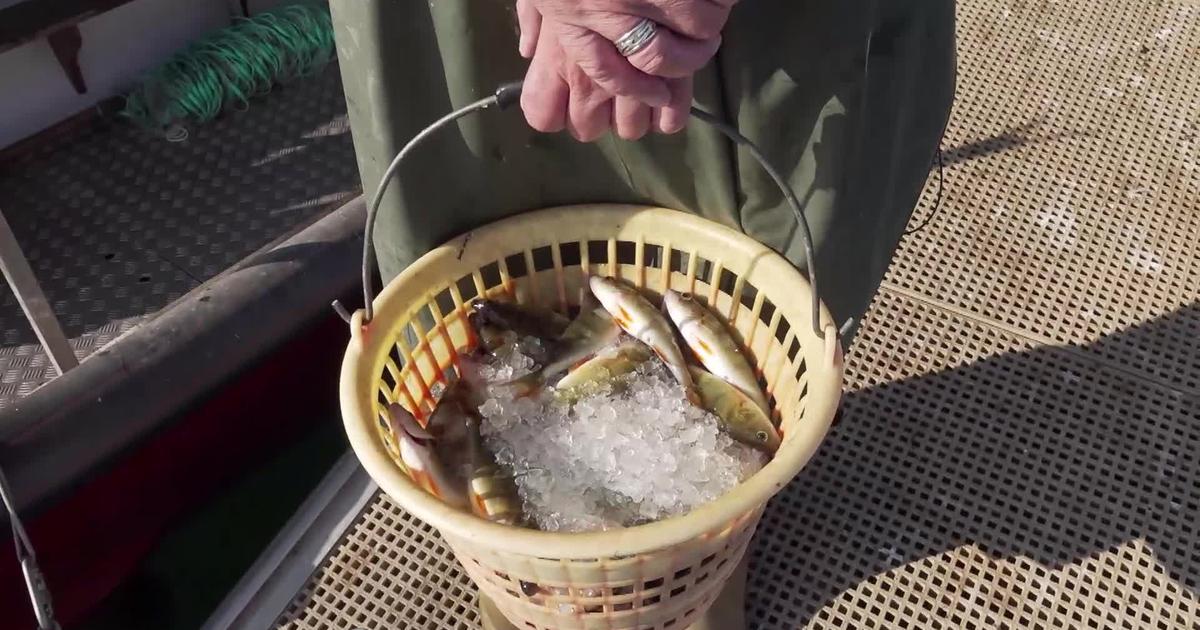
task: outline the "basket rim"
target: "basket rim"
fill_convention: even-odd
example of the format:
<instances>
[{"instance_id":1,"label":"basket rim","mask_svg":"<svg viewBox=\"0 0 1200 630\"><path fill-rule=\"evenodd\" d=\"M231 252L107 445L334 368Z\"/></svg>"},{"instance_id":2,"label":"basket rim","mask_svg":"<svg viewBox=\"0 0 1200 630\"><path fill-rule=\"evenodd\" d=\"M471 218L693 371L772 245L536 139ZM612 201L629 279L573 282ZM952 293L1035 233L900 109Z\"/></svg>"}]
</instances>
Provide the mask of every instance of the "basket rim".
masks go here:
<instances>
[{"instance_id":1,"label":"basket rim","mask_svg":"<svg viewBox=\"0 0 1200 630\"><path fill-rule=\"evenodd\" d=\"M806 465L824 438L840 400L843 376L841 345L826 305L821 303L821 319L826 331L825 343L835 345L827 354L833 378L815 386L810 381L810 421L790 431L775 456L758 472L721 497L682 515L628 528L589 532L552 532L493 523L447 505L412 482L392 460L376 430L370 399L357 388L367 369L367 348L380 342L368 334L371 325L363 326L363 310L356 311L350 320L351 335L341 368L339 392L343 422L352 449L372 479L407 511L453 539L502 552L542 558L585 561L652 552L711 535L751 515L783 487ZM547 208L513 215L485 225L450 240L426 253L393 279L375 298L377 310L406 282L425 273L444 256L454 256L458 243L469 234L475 241L492 230L538 224L569 211L633 216L647 213L703 231L724 231L723 237L734 239L773 266L785 265L801 288L809 288L804 276L783 257L747 235L694 214L654 206L619 204L584 204ZM791 318L800 316L796 304L781 303L776 306ZM369 374L371 381L379 375Z\"/></svg>"}]
</instances>

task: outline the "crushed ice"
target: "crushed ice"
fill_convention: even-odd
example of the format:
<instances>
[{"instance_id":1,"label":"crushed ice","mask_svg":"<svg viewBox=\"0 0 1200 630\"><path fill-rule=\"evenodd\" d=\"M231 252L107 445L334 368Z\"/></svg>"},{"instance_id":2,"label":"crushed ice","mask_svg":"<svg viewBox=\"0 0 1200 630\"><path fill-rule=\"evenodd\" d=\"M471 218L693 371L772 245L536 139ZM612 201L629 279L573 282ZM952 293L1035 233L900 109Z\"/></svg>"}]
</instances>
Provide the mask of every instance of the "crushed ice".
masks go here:
<instances>
[{"instance_id":1,"label":"crushed ice","mask_svg":"<svg viewBox=\"0 0 1200 630\"><path fill-rule=\"evenodd\" d=\"M550 387L537 397L513 398L502 386L489 387L487 399L479 409L485 420L482 429L486 445L495 455L497 463L514 476L526 514L540 529L548 531L584 531L629 526L682 514L702 504L713 501L762 467L766 457L756 450L736 442L720 431L717 417L686 402L682 389L662 364L652 360L633 372L569 406L556 401ZM533 360L517 351L508 351L483 369L483 378L494 385L528 373L536 367Z\"/></svg>"}]
</instances>

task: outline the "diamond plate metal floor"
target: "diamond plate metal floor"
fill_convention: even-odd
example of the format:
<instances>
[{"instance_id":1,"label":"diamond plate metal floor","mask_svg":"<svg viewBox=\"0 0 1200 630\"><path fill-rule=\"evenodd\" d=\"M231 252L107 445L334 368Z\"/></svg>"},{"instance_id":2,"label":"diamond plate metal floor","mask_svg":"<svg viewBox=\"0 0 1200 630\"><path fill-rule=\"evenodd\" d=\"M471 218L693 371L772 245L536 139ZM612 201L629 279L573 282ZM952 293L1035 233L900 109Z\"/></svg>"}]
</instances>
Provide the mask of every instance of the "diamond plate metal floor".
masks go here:
<instances>
[{"instance_id":1,"label":"diamond plate metal floor","mask_svg":"<svg viewBox=\"0 0 1200 630\"><path fill-rule=\"evenodd\" d=\"M230 113L211 123L189 129L188 140L173 144L121 122L98 127L8 165L0 172L0 204L78 356L82 359L192 289L267 244L302 227L356 195L360 187L337 66L331 65L316 76L290 83L253 102L246 111ZM9 406L55 375L7 285L0 295L0 410Z\"/></svg>"},{"instance_id":2,"label":"diamond plate metal floor","mask_svg":"<svg viewBox=\"0 0 1200 630\"><path fill-rule=\"evenodd\" d=\"M935 183L929 187L849 358L845 415L809 466L769 506L752 546L747 605L750 628L1200 628L1200 178L1200 6L1195 0L1042 2L967 0L959 3L959 96L945 143L946 185L942 208L934 213ZM436 534L380 494L361 514L279 619L278 629L477 628L473 588Z\"/></svg>"}]
</instances>

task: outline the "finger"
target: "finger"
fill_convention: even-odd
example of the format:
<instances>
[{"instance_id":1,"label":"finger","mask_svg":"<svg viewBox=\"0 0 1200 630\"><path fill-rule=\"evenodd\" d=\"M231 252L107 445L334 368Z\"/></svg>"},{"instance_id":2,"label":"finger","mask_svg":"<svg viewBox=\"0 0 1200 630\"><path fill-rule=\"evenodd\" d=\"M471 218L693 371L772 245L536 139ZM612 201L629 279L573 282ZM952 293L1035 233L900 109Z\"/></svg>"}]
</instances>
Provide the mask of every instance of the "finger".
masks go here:
<instances>
[{"instance_id":1,"label":"finger","mask_svg":"<svg viewBox=\"0 0 1200 630\"><path fill-rule=\"evenodd\" d=\"M690 77L668 81L668 86L671 90L672 97L669 105L655 111L652 120L654 128L658 133L671 134L677 133L685 127L690 115L690 110L693 94L693 81Z\"/></svg>"},{"instance_id":2,"label":"finger","mask_svg":"<svg viewBox=\"0 0 1200 630\"><path fill-rule=\"evenodd\" d=\"M568 107L567 128L574 138L582 142L591 142L603 135L610 127L613 115L612 97L598 86L577 66L567 72L567 81L570 94Z\"/></svg>"},{"instance_id":3,"label":"finger","mask_svg":"<svg viewBox=\"0 0 1200 630\"><path fill-rule=\"evenodd\" d=\"M521 97L521 106L529 125L536 130L549 133L560 131L565 127L569 97L568 86L562 70L566 61L564 53L553 35L544 31L540 34L535 53L525 76Z\"/></svg>"},{"instance_id":4,"label":"finger","mask_svg":"<svg viewBox=\"0 0 1200 630\"><path fill-rule=\"evenodd\" d=\"M650 19L659 25L687 38L698 40L707 40L718 36L728 19L730 10L729 1L704 0L688 2L685 8L680 8L677 3L658 3L642 2L626 10L637 19L614 35L614 40L629 29L642 17Z\"/></svg>"},{"instance_id":5,"label":"finger","mask_svg":"<svg viewBox=\"0 0 1200 630\"><path fill-rule=\"evenodd\" d=\"M542 17L531 0L516 0L516 10L520 32L519 47L519 54L523 57L529 59L533 56L539 36Z\"/></svg>"},{"instance_id":6,"label":"finger","mask_svg":"<svg viewBox=\"0 0 1200 630\"><path fill-rule=\"evenodd\" d=\"M651 108L640 102L628 97L619 96L613 100L613 123L618 136L627 140L637 140L646 134L651 124Z\"/></svg>"},{"instance_id":7,"label":"finger","mask_svg":"<svg viewBox=\"0 0 1200 630\"><path fill-rule=\"evenodd\" d=\"M679 78L692 75L706 65L716 53L721 43L721 36L717 36L706 40L696 40L682 37L660 26L655 36L641 49L627 57L628 62L634 67L649 75L667 78Z\"/></svg>"},{"instance_id":8,"label":"finger","mask_svg":"<svg viewBox=\"0 0 1200 630\"><path fill-rule=\"evenodd\" d=\"M657 27L655 34L641 49L627 58L630 64L648 74L668 78L675 78L692 74L708 63L721 44L720 28L724 25L726 15L721 15L714 28L702 31L692 30L693 33L704 33L704 37L694 37L680 31L670 21L664 22L655 18L655 11L642 11L651 15L640 16L628 14L606 13L588 22L587 27L611 42L615 42L638 25L644 17L653 20ZM697 2L693 6L715 6L707 2ZM675 11L671 14L692 14L688 11Z\"/></svg>"},{"instance_id":9,"label":"finger","mask_svg":"<svg viewBox=\"0 0 1200 630\"><path fill-rule=\"evenodd\" d=\"M602 89L612 95L627 96L652 106L666 106L670 101L670 92L662 79L645 74L633 66L617 52L612 43L593 31L571 25L557 24L555 31L567 57L576 64Z\"/></svg>"}]
</instances>

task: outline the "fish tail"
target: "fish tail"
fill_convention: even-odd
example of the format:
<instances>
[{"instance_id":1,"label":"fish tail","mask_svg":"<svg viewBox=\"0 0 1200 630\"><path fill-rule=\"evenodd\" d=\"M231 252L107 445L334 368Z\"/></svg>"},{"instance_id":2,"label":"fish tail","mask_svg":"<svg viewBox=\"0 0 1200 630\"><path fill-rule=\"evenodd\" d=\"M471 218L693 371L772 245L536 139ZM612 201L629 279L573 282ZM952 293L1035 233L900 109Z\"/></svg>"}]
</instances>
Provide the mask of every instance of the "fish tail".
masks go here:
<instances>
[{"instance_id":1,"label":"fish tail","mask_svg":"<svg viewBox=\"0 0 1200 630\"><path fill-rule=\"evenodd\" d=\"M679 383L683 389L686 398L689 402L698 407L704 408L703 402L689 368L685 365L681 365L669 364Z\"/></svg>"}]
</instances>

